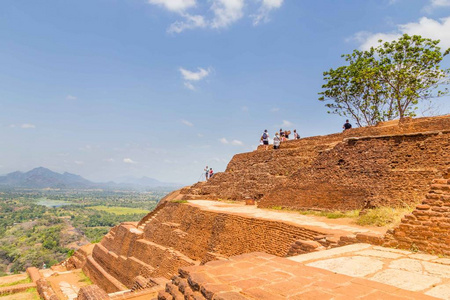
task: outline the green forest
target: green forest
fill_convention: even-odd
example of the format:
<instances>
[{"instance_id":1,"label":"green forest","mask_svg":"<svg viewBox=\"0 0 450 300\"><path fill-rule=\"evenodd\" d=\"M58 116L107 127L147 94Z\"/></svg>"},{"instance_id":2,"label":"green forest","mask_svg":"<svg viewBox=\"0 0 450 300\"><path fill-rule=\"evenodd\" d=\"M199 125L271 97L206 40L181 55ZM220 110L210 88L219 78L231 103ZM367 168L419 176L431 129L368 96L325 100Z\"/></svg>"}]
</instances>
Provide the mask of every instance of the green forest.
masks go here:
<instances>
[{"instance_id":1,"label":"green forest","mask_svg":"<svg viewBox=\"0 0 450 300\"><path fill-rule=\"evenodd\" d=\"M125 221L138 221L156 206L157 202L169 191L159 190L143 193L134 192L90 191L29 191L6 191L0 192L0 276L23 272L30 266L42 268L44 266L49 267L69 257L76 249L85 244L98 242L114 226Z\"/></svg>"}]
</instances>

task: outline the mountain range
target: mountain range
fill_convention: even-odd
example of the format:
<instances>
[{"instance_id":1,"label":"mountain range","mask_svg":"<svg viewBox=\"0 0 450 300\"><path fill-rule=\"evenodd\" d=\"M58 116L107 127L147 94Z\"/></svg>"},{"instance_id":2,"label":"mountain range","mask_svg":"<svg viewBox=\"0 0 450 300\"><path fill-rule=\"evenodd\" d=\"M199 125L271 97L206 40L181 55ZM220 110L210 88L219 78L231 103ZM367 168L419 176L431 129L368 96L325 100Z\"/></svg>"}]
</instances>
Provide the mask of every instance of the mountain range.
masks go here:
<instances>
[{"instance_id":1,"label":"mountain range","mask_svg":"<svg viewBox=\"0 0 450 300\"><path fill-rule=\"evenodd\" d=\"M10 173L0 177L0 187L27 188L39 188L78 189L89 189L100 188L104 189L121 188L134 188L138 189L145 188L168 187L176 187L180 186L179 184L162 182L152 178L147 177L137 178L131 177L125 178L123 182L118 183L114 182L102 183L98 183L90 181L78 175L66 172L62 173L63 174L55 172L43 167L39 167L26 172L22 172L18 171Z\"/></svg>"}]
</instances>

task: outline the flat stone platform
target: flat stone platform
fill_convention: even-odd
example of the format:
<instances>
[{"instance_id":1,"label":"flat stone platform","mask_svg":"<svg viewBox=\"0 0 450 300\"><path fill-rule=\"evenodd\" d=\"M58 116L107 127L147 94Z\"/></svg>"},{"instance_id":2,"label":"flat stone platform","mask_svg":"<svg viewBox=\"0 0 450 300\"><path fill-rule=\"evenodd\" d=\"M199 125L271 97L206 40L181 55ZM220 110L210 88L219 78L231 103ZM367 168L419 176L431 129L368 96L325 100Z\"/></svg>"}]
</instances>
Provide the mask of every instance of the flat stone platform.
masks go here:
<instances>
[{"instance_id":1,"label":"flat stone platform","mask_svg":"<svg viewBox=\"0 0 450 300\"><path fill-rule=\"evenodd\" d=\"M202 266L193 266L180 269L180 275L163 294L169 298L166 292L179 295L180 290L186 297L189 293L198 297L194 299L259 299L263 300L294 299L384 299L450 299L449 287L450 267L448 260L436 257L363 244L356 244L348 246L296 256L288 259L258 252L231 257L227 260L209 262Z\"/></svg>"},{"instance_id":2,"label":"flat stone platform","mask_svg":"<svg viewBox=\"0 0 450 300\"><path fill-rule=\"evenodd\" d=\"M342 247L290 257L289 260L301 263L306 266L318 268L340 274L372 281L385 284L405 290L417 292L442 299L450 299L450 259L436 256L389 248L374 246L367 244L355 244Z\"/></svg>"},{"instance_id":3,"label":"flat stone platform","mask_svg":"<svg viewBox=\"0 0 450 300\"><path fill-rule=\"evenodd\" d=\"M220 201L202 200L188 200L188 203L203 210L237 215L249 218L254 218L286 223L317 231L330 233L336 235L344 235L360 233L384 233L387 228L380 227L360 226L353 224L347 219L327 219L326 217L322 217L307 215L303 215L296 212L282 211L278 211L258 208L254 205L246 205L243 203L229 203Z\"/></svg>"}]
</instances>

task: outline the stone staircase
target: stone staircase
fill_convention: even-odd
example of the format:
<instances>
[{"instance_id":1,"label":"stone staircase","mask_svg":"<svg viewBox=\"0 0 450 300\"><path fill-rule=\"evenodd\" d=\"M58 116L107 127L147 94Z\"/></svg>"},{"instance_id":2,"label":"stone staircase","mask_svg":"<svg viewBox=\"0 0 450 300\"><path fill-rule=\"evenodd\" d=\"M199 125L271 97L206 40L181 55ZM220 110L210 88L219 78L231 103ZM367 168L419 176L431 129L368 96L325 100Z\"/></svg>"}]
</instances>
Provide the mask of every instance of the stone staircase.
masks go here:
<instances>
[{"instance_id":1,"label":"stone staircase","mask_svg":"<svg viewBox=\"0 0 450 300\"><path fill-rule=\"evenodd\" d=\"M430 191L426 194L425 198L416 208L412 213L405 216L402 220L400 225L387 233L385 245L391 247L396 247L404 249L418 250L430 253L445 255L450 255L450 241L449 237L450 231L450 167L442 178L433 180Z\"/></svg>"},{"instance_id":2,"label":"stone staircase","mask_svg":"<svg viewBox=\"0 0 450 300\"><path fill-rule=\"evenodd\" d=\"M156 207L153 211L148 214L143 218L141 220L137 225L137 228L141 230L144 230L145 226L154 219L155 219L158 214L166 205L166 203L164 202Z\"/></svg>"}]
</instances>

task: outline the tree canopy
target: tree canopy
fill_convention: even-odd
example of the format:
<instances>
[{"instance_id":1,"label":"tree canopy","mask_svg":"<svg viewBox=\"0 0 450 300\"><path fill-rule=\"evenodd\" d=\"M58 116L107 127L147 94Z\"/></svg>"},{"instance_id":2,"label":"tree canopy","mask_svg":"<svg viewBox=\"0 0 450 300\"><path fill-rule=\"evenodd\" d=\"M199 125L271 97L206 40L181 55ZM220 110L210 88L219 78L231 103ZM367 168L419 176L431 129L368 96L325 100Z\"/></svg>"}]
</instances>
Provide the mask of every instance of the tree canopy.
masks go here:
<instances>
[{"instance_id":1,"label":"tree canopy","mask_svg":"<svg viewBox=\"0 0 450 300\"><path fill-rule=\"evenodd\" d=\"M342 54L347 64L323 73L325 83L322 87L323 91L319 93L321 101L327 101L328 113L334 113L354 119L359 126L374 125L378 122L411 116L415 116L415 111L420 101L442 96L448 93L448 88L439 88L450 83L449 78L450 69L442 69L439 64L450 51L450 48L443 53L438 45L440 41L405 34L397 40L390 42L379 41L380 45L365 51L355 50L350 54Z\"/></svg>"}]
</instances>

